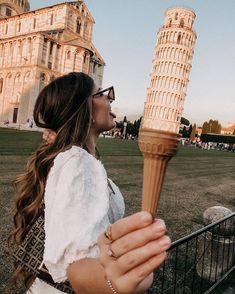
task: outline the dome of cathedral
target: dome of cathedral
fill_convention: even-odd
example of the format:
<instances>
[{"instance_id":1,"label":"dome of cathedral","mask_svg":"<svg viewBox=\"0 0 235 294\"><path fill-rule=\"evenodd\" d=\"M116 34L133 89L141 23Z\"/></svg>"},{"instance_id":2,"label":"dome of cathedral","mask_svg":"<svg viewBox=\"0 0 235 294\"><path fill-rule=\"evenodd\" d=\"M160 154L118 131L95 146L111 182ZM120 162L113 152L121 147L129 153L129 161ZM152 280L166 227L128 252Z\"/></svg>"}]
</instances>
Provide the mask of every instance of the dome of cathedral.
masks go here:
<instances>
[{"instance_id":1,"label":"dome of cathedral","mask_svg":"<svg viewBox=\"0 0 235 294\"><path fill-rule=\"evenodd\" d=\"M30 10L30 5L28 0L0 0L0 12L1 14L5 14L5 16L15 15L16 14L20 14L26 12ZM7 9L8 7L8 11ZM7 13L4 13L5 12Z\"/></svg>"}]
</instances>

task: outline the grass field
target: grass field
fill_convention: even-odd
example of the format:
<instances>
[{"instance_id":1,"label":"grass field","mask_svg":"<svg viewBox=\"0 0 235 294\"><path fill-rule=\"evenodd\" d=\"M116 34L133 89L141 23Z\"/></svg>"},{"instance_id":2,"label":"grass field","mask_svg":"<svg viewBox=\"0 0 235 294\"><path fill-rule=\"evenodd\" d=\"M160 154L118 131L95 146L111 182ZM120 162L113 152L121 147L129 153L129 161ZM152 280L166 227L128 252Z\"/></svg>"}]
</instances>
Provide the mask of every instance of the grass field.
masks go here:
<instances>
[{"instance_id":1,"label":"grass field","mask_svg":"<svg viewBox=\"0 0 235 294\"><path fill-rule=\"evenodd\" d=\"M235 153L211 150L202 150L191 147L181 147L176 155L170 162L167 171L158 210L157 215L165 220L167 225L169 234L173 241L197 229L202 226L202 212L210 206L221 205L235 211ZM15 176L23 170L28 157L41 142L41 134L36 132L18 131L14 130L0 129L0 202L1 236L2 245L0 251L0 293L9 294L14 294L18 293L8 283L10 268L10 262L7 256L7 249L6 240L12 225L13 190L11 183ZM101 155L101 159L106 169L108 174L119 186L124 196L126 205L126 215L136 212L140 210L140 198L141 192L143 163L141 154L136 141L128 141L116 139L99 139L99 148Z\"/></svg>"}]
</instances>

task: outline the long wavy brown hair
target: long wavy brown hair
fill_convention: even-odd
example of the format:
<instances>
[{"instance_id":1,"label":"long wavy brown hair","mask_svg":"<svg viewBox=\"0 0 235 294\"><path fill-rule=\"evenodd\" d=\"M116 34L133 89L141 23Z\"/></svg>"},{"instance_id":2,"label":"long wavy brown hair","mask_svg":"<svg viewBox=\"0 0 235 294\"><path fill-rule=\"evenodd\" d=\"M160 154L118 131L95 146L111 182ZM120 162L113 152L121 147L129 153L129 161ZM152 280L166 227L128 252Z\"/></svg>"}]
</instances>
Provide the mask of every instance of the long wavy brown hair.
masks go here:
<instances>
[{"instance_id":1,"label":"long wavy brown hair","mask_svg":"<svg viewBox=\"0 0 235 294\"><path fill-rule=\"evenodd\" d=\"M89 152L86 142L92 121L92 93L94 86L94 82L92 78L83 73L73 72L56 79L49 84L40 92L35 104L33 116L35 123L38 127L47 128L55 131L57 134L55 141L51 144L43 143L30 158L27 164L26 171L17 177L14 184L17 195L16 204L16 212L14 216L14 222L15 228L11 235L11 240L16 244L21 244L30 229L40 213L42 206L46 181L49 172L55 158L59 153L68 149L73 145L79 146L85 149ZM34 280L34 276L27 272L20 266L16 266L13 276L14 283L22 279L28 289Z\"/></svg>"}]
</instances>

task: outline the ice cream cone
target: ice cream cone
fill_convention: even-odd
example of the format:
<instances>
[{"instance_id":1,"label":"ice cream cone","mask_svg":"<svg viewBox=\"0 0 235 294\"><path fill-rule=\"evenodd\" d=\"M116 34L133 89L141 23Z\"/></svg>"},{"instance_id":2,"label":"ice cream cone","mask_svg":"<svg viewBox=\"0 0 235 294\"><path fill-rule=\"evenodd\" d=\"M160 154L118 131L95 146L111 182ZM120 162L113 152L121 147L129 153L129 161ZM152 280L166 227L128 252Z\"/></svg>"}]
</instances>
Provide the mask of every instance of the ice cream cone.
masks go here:
<instances>
[{"instance_id":1,"label":"ice cream cone","mask_svg":"<svg viewBox=\"0 0 235 294\"><path fill-rule=\"evenodd\" d=\"M142 210L150 212L153 216L155 215L163 184L166 169L168 161L175 155L178 148L178 144L180 136L176 133L152 129L142 128L139 132L139 147L143 155L144 159L143 183L142 196Z\"/></svg>"}]
</instances>

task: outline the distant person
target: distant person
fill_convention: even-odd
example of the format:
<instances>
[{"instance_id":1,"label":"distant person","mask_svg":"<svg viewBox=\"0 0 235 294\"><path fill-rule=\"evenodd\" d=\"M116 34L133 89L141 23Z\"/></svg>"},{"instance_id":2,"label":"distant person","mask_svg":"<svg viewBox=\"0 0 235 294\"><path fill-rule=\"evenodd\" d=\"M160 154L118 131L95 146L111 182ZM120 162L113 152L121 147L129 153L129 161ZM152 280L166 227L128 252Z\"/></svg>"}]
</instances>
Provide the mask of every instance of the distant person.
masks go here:
<instances>
[{"instance_id":1,"label":"distant person","mask_svg":"<svg viewBox=\"0 0 235 294\"><path fill-rule=\"evenodd\" d=\"M235 144L233 144L232 147L232 152L235 152Z\"/></svg>"},{"instance_id":2,"label":"distant person","mask_svg":"<svg viewBox=\"0 0 235 294\"><path fill-rule=\"evenodd\" d=\"M34 122L33 118L28 118L26 122L28 127L32 128L34 123Z\"/></svg>"},{"instance_id":3,"label":"distant person","mask_svg":"<svg viewBox=\"0 0 235 294\"><path fill-rule=\"evenodd\" d=\"M115 115L111 109L111 102L115 99L113 86L103 91L95 85L93 79L86 74L73 72L58 78L53 81L42 90L37 99L34 110L34 121L37 126L47 129L44 134L47 141L41 145L29 161L26 172L17 178L16 185L18 194L15 218L15 230L13 236L16 243L21 244L44 206L45 216L45 239L43 259L44 274L52 278L55 283L67 283L74 293L144 293L151 285L153 277L153 270L163 262L166 256L166 251L170 245L170 239L165 234L165 226L163 221L159 220L152 221L151 215L145 211L123 218L124 206L122 195L116 185L109 179L103 166L97 158L96 142L100 134L110 130L115 126ZM15 273L16 279L24 277L31 294L66 293L40 279L33 276L25 271L23 266L18 266ZM37 253L36 246L33 253Z\"/></svg>"}]
</instances>

